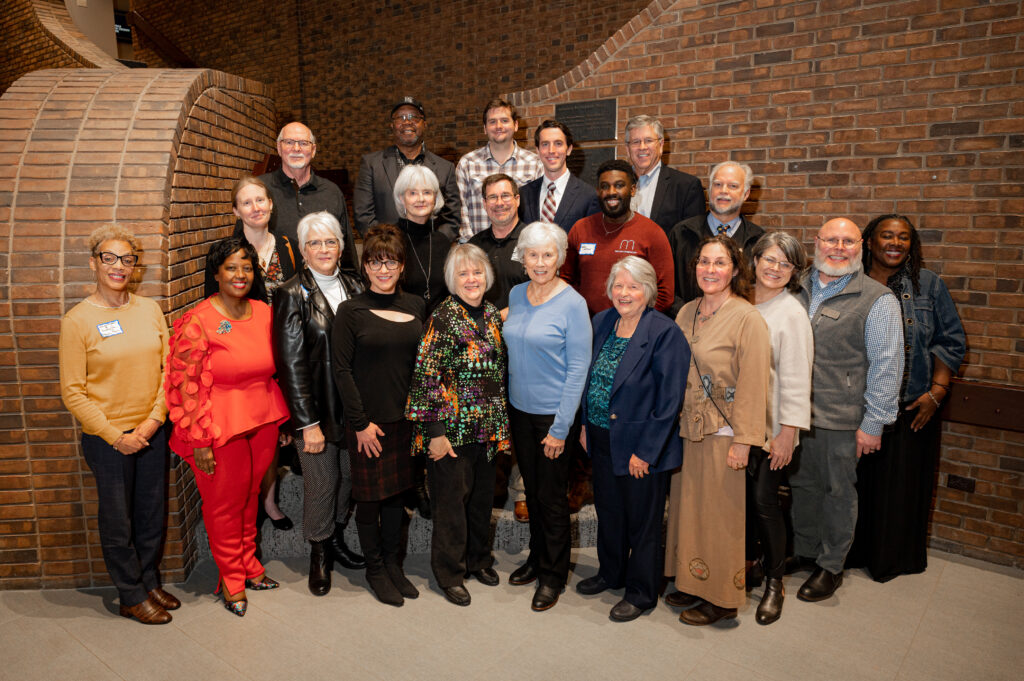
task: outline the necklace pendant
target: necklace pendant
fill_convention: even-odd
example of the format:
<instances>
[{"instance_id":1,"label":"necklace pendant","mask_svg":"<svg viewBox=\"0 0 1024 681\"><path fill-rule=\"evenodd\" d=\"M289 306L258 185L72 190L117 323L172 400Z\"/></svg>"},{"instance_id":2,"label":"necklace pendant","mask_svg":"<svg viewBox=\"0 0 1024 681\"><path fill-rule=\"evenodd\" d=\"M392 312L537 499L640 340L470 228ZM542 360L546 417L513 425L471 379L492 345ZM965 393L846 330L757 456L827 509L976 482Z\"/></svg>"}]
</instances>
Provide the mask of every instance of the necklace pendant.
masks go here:
<instances>
[{"instance_id":1,"label":"necklace pendant","mask_svg":"<svg viewBox=\"0 0 1024 681\"><path fill-rule=\"evenodd\" d=\"M223 335L231 332L232 327L229 321L225 319L221 321L216 330L216 334Z\"/></svg>"},{"instance_id":2,"label":"necklace pendant","mask_svg":"<svg viewBox=\"0 0 1024 681\"><path fill-rule=\"evenodd\" d=\"M431 297L429 290L425 290L423 294L424 301L428 301L432 298Z\"/></svg>"}]
</instances>

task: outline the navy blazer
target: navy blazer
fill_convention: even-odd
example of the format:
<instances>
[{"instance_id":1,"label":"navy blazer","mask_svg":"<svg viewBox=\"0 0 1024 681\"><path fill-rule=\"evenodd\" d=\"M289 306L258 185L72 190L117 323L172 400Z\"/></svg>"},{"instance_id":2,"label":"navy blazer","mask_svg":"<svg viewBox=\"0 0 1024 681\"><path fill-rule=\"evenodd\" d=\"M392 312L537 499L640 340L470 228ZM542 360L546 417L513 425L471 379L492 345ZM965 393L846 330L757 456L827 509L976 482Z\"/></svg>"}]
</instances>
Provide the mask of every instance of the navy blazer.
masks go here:
<instances>
[{"instance_id":1,"label":"navy blazer","mask_svg":"<svg viewBox=\"0 0 1024 681\"><path fill-rule=\"evenodd\" d=\"M633 453L650 465L650 472L664 472L679 466L682 460L682 441L679 435L678 420L684 396L690 361L690 349L680 328L666 316L649 307L644 313L627 347L616 372L611 392L609 410L610 426L610 445L613 471L616 476L628 475L628 462ZM596 314L593 320L593 345L591 373L601 349L620 317L613 307ZM582 401L584 425L588 423L587 400L591 376L589 372Z\"/></svg>"},{"instance_id":2,"label":"navy blazer","mask_svg":"<svg viewBox=\"0 0 1024 681\"><path fill-rule=\"evenodd\" d=\"M571 173L553 221L568 233L574 224L579 220L601 211L595 189ZM540 220L540 198L550 180L544 175L520 186L519 219L526 224Z\"/></svg>"},{"instance_id":3,"label":"navy blazer","mask_svg":"<svg viewBox=\"0 0 1024 681\"><path fill-rule=\"evenodd\" d=\"M399 166L395 146L365 155L362 159L353 196L354 219L356 228L364 238L370 227L379 224L396 224L399 218L393 193L394 185L401 170ZM452 163L429 151L425 151L423 165L431 170L437 178L445 202L437 216L439 223L461 225L461 200L456 179L455 167Z\"/></svg>"},{"instance_id":4,"label":"navy blazer","mask_svg":"<svg viewBox=\"0 0 1024 681\"><path fill-rule=\"evenodd\" d=\"M674 169L663 163L659 172L651 209L650 219L657 223L668 234L677 223L687 218L706 213L706 205L703 185L697 177Z\"/></svg>"}]
</instances>

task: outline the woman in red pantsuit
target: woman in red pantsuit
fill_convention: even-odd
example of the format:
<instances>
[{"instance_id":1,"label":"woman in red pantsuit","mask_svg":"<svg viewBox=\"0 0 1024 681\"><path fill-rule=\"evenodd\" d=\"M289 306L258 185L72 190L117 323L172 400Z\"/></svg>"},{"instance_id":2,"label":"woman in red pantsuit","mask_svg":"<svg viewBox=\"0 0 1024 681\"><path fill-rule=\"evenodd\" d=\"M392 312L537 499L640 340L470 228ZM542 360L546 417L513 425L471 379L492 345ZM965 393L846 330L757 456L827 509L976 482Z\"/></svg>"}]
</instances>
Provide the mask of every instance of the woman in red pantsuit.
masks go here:
<instances>
[{"instance_id":1,"label":"woman in red pantsuit","mask_svg":"<svg viewBox=\"0 0 1024 681\"><path fill-rule=\"evenodd\" d=\"M165 388L174 429L170 441L171 449L187 460L192 468L203 503L203 515L211 549L220 574L219 587L227 609L240 617L245 614L247 605L245 589L263 590L277 587L255 555L256 522L260 481L272 461L279 435L278 426L288 418L288 409L273 376L275 371L271 342L271 310L265 303L249 298L258 255L242 237L231 237L215 244L207 258L207 269L214 275L219 290L175 322L168 361Z\"/></svg>"}]
</instances>

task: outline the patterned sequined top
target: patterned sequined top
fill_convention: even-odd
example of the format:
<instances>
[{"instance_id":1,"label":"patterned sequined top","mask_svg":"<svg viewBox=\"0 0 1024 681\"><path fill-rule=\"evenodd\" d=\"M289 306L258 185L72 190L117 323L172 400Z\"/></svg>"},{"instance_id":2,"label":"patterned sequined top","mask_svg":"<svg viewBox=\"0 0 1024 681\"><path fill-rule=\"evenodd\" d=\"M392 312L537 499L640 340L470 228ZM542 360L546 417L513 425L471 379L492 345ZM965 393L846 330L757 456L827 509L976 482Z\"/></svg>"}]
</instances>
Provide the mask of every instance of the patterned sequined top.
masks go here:
<instances>
[{"instance_id":1,"label":"patterned sequined top","mask_svg":"<svg viewBox=\"0 0 1024 681\"><path fill-rule=\"evenodd\" d=\"M486 443L488 459L510 447L506 395L506 351L502 340L500 313L493 304L485 302L482 323L478 326L464 307L454 296L450 296L433 312L420 343L406 409L406 418L416 423L416 434L413 445L415 452L426 452L429 445L428 427L438 422L444 422L446 435L454 448L467 444Z\"/></svg>"},{"instance_id":2,"label":"patterned sequined top","mask_svg":"<svg viewBox=\"0 0 1024 681\"><path fill-rule=\"evenodd\" d=\"M631 338L627 337L619 337L614 333L610 333L599 353L592 370L589 389L587 393L587 419L592 424L606 429L610 428L609 415L609 405L616 372Z\"/></svg>"}]
</instances>

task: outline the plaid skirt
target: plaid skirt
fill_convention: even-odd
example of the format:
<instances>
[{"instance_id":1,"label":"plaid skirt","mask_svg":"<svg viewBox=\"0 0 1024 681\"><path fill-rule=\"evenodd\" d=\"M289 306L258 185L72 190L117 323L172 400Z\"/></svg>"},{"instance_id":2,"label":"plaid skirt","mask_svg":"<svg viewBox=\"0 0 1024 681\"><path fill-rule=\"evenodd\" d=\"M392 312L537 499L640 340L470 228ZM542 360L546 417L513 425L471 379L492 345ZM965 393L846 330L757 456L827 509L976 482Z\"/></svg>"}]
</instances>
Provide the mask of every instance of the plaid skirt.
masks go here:
<instances>
[{"instance_id":1,"label":"plaid skirt","mask_svg":"<svg viewBox=\"0 0 1024 681\"><path fill-rule=\"evenodd\" d=\"M398 422L377 424L385 434L378 438L383 448L379 457L367 456L365 452L358 452L356 432L349 428L346 432L351 463L352 483L352 498L357 501L379 501L403 492L414 486L414 461L411 444L413 426L411 422L403 420Z\"/></svg>"}]
</instances>

